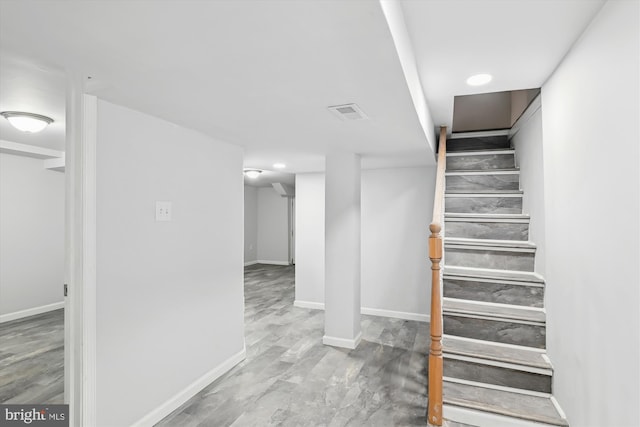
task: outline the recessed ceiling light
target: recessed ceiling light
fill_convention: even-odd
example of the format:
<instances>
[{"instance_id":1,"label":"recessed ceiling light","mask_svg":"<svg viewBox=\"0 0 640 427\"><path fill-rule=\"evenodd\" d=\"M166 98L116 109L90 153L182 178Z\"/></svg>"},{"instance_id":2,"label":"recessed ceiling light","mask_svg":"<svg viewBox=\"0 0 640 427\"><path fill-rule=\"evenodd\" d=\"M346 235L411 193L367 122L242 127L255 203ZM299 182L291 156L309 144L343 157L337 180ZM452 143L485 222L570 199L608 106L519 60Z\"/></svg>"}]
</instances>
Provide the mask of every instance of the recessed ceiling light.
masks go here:
<instances>
[{"instance_id":1,"label":"recessed ceiling light","mask_svg":"<svg viewBox=\"0 0 640 427\"><path fill-rule=\"evenodd\" d=\"M254 169L245 169L244 172L245 176L246 176L249 178L254 179L258 177L262 172L262 170Z\"/></svg>"},{"instance_id":2,"label":"recessed ceiling light","mask_svg":"<svg viewBox=\"0 0 640 427\"><path fill-rule=\"evenodd\" d=\"M6 118L13 127L24 132L35 133L42 131L47 125L53 122L53 119L42 115L25 112L7 111L5 112L1 112L0 115Z\"/></svg>"},{"instance_id":3,"label":"recessed ceiling light","mask_svg":"<svg viewBox=\"0 0 640 427\"><path fill-rule=\"evenodd\" d=\"M466 80L466 83L471 86L478 86L483 85L488 83L492 80L492 76L489 74L477 74L470 77Z\"/></svg>"},{"instance_id":4,"label":"recessed ceiling light","mask_svg":"<svg viewBox=\"0 0 640 427\"><path fill-rule=\"evenodd\" d=\"M282 163L277 163L273 164L273 167L277 169L282 169L286 168L286 164Z\"/></svg>"}]
</instances>

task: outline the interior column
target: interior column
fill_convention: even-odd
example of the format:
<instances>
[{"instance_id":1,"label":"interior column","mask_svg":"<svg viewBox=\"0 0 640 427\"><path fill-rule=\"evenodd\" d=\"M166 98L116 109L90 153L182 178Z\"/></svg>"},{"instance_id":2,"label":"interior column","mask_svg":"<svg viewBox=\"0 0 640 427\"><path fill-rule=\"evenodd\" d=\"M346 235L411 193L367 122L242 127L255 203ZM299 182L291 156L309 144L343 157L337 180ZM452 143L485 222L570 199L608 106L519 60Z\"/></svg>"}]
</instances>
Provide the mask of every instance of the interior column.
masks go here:
<instances>
[{"instance_id":1,"label":"interior column","mask_svg":"<svg viewBox=\"0 0 640 427\"><path fill-rule=\"evenodd\" d=\"M361 338L360 313L360 278L361 262L360 237L361 223L360 212L361 190L361 168L359 155L346 152L337 152L326 155L325 194L325 334L322 342L327 345L349 348L356 348Z\"/></svg>"}]
</instances>

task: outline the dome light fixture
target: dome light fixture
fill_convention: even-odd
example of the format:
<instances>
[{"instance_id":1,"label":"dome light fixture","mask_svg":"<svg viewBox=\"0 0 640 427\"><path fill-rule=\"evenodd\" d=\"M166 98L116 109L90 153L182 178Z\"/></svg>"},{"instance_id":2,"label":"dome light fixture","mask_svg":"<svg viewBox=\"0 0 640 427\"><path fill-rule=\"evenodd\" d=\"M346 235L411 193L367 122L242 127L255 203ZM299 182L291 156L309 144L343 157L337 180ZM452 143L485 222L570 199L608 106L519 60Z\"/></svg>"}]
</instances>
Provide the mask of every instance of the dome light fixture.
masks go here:
<instances>
[{"instance_id":1,"label":"dome light fixture","mask_svg":"<svg viewBox=\"0 0 640 427\"><path fill-rule=\"evenodd\" d=\"M258 177L262 172L262 170L254 169L245 169L244 171L244 175L249 178L252 179L254 179Z\"/></svg>"},{"instance_id":2,"label":"dome light fixture","mask_svg":"<svg viewBox=\"0 0 640 427\"><path fill-rule=\"evenodd\" d=\"M479 86L484 85L488 83L492 80L492 76L489 74L484 73L486 74L477 74L469 77L466 81L467 84L471 86Z\"/></svg>"},{"instance_id":3,"label":"dome light fixture","mask_svg":"<svg viewBox=\"0 0 640 427\"><path fill-rule=\"evenodd\" d=\"M25 112L10 111L0 112L0 114L7 119L12 126L21 131L29 133L36 133L41 131L49 124L53 123L53 119L49 118L49 117L37 114Z\"/></svg>"},{"instance_id":4,"label":"dome light fixture","mask_svg":"<svg viewBox=\"0 0 640 427\"><path fill-rule=\"evenodd\" d=\"M277 169L282 169L286 168L286 164L282 163L277 163L273 164L273 167Z\"/></svg>"}]
</instances>

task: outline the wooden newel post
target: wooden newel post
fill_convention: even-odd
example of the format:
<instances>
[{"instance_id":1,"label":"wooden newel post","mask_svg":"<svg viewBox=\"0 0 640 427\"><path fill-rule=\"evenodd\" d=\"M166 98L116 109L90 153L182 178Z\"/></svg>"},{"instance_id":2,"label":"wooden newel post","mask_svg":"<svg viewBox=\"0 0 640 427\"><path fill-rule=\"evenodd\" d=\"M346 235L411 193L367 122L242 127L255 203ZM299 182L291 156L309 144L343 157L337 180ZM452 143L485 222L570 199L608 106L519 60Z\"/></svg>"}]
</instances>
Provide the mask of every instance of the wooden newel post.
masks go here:
<instances>
[{"instance_id":1,"label":"wooden newel post","mask_svg":"<svg viewBox=\"0 0 640 427\"><path fill-rule=\"evenodd\" d=\"M432 265L431 311L430 328L430 334L431 338L428 365L428 424L435 426L442 426L443 386L443 367L442 344L442 314L440 263L442 258L443 248L443 242L441 234L441 225L435 222L430 225L431 234L429 238L429 255Z\"/></svg>"}]
</instances>

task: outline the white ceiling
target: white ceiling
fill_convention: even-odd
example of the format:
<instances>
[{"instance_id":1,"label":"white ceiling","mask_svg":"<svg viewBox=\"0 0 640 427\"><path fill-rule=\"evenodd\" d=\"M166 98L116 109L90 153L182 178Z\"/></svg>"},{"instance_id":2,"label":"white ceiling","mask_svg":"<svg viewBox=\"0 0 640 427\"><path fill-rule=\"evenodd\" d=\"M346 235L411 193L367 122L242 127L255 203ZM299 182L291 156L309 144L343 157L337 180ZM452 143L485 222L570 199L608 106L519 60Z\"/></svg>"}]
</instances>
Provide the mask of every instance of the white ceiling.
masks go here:
<instances>
[{"instance_id":1,"label":"white ceiling","mask_svg":"<svg viewBox=\"0 0 640 427\"><path fill-rule=\"evenodd\" d=\"M39 135L26 135L9 128L5 120L0 120L0 139L62 149L64 144L64 74L55 70L67 70L93 77L86 90L108 101L127 106L245 147L245 166L270 170L272 163L285 162L289 173L323 170L325 152L341 149L363 154L363 167L389 167L433 164L433 158L417 118L392 39L379 3L373 0L232 0L143 2L139 1L1 0L0 5L0 110L25 110L50 116L57 121ZM540 87L601 6L602 0L442 0L401 0L420 75L435 124L451 124L454 95ZM325 106L356 102L372 120L347 122L335 118ZM464 80L476 71L494 74L494 81L480 90L467 87Z\"/></svg>"},{"instance_id":2,"label":"white ceiling","mask_svg":"<svg viewBox=\"0 0 640 427\"><path fill-rule=\"evenodd\" d=\"M551 74L564 56L603 5L604 0L402 0L405 19L415 52L423 88L436 126L444 123L450 130L452 125L454 96L523 89L539 88ZM472 87L467 85L466 80L469 76L481 73L490 73L494 79L484 87Z\"/></svg>"},{"instance_id":3,"label":"white ceiling","mask_svg":"<svg viewBox=\"0 0 640 427\"><path fill-rule=\"evenodd\" d=\"M66 80L63 73L53 68L44 66L32 60L7 53L3 49L0 59L0 111L25 111L45 115L55 120L42 133L32 134L19 131L11 126L7 120L0 118L0 139L58 150L64 150L65 142L65 88Z\"/></svg>"}]
</instances>

